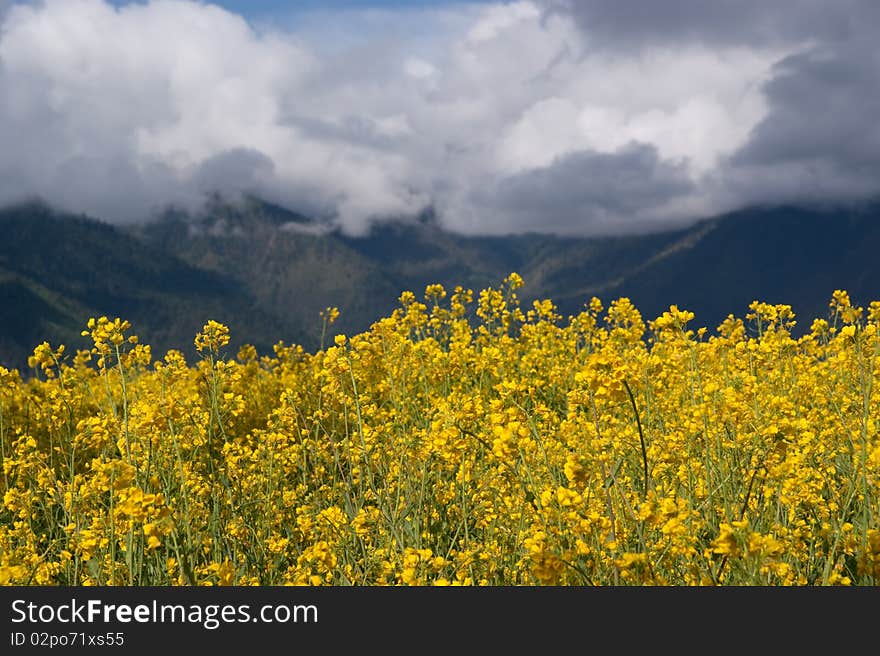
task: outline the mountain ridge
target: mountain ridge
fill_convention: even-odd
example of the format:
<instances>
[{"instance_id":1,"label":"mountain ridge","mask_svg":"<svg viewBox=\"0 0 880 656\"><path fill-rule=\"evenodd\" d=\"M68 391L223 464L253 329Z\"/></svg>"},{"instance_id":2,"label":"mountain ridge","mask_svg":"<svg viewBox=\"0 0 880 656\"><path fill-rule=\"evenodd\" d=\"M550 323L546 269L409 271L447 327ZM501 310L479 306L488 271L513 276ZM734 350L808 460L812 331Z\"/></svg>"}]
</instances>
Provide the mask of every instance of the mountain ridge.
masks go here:
<instances>
[{"instance_id":1,"label":"mountain ridge","mask_svg":"<svg viewBox=\"0 0 880 656\"><path fill-rule=\"evenodd\" d=\"M154 222L120 227L81 216L65 215L36 202L0 210L0 298L5 316L0 331L0 364L24 369L29 352L43 340L73 348L86 346L79 333L90 316L122 316L159 355L173 347L193 357L192 338L208 318L229 324L234 339L230 349L249 342L265 353L277 342L297 343L309 350L320 348L321 310L336 305L342 314L334 329L351 335L394 310L400 293L408 289L419 295L429 283L478 289L495 285L515 270L526 282L519 294L524 303L549 297L564 315L577 314L594 294L606 302L624 295L650 320L674 304L697 313L695 323L713 329L730 313L743 317L751 300L790 304L800 316L824 316L833 289L846 289L863 305L880 297L880 267L873 256L880 247L880 204L858 208L808 209L793 207L751 208L707 219L673 231L616 237L562 237L550 235L464 236L445 231L435 219L379 223L362 237L347 236L305 216L252 197L230 204L218 196L209 200L201 214L170 209Z\"/></svg>"}]
</instances>

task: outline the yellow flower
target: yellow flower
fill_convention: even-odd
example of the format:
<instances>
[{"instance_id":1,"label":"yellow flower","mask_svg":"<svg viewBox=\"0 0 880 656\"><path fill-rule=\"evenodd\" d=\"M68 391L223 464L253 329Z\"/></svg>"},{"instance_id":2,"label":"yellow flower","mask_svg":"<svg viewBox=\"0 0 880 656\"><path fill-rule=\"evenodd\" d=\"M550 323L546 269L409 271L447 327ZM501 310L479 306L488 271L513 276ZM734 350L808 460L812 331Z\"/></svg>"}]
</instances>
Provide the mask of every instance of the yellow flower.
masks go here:
<instances>
[{"instance_id":1,"label":"yellow flower","mask_svg":"<svg viewBox=\"0 0 880 656\"><path fill-rule=\"evenodd\" d=\"M194 339L194 345L199 352L210 351L216 353L223 347L227 345L230 340L228 327L213 320L209 320L204 326L202 330Z\"/></svg>"}]
</instances>

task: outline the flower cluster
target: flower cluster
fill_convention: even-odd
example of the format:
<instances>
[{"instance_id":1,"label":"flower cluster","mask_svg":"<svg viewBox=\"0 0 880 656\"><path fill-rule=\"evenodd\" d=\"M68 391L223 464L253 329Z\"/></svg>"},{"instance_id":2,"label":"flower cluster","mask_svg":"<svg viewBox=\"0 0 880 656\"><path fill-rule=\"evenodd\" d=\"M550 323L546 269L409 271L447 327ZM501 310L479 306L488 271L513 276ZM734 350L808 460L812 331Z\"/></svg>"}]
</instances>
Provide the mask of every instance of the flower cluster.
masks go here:
<instances>
[{"instance_id":1,"label":"flower cluster","mask_svg":"<svg viewBox=\"0 0 880 656\"><path fill-rule=\"evenodd\" d=\"M315 354L279 342L271 355L247 346L228 356L229 329L213 320L193 340L201 358L190 364L178 350L155 359L122 319L91 319L86 330L95 347L73 354L44 342L32 353L30 377L0 367L0 584L117 585L827 585L876 585L880 576L880 303L858 308L844 291L835 291L827 314L798 337L792 307L754 302L743 320L732 315L713 331L694 326L695 315L676 306L647 322L628 299L589 300L581 314L563 319L550 299L520 307L521 278L513 273L500 287L480 291L429 285L422 296L405 291L398 309L360 335L339 335ZM340 312L329 307L321 316L327 332Z\"/></svg>"}]
</instances>

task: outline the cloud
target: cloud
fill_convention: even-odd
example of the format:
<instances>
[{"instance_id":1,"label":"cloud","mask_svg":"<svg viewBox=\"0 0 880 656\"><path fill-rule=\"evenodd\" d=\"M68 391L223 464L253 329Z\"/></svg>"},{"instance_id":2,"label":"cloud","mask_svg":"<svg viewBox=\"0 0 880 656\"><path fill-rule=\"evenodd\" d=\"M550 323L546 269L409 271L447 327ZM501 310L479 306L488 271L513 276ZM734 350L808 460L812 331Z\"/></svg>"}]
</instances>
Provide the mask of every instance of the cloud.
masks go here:
<instances>
[{"instance_id":1,"label":"cloud","mask_svg":"<svg viewBox=\"0 0 880 656\"><path fill-rule=\"evenodd\" d=\"M598 48L626 50L668 46L680 47L682 43L699 43L715 47L745 46L756 47L773 47L786 42L800 43L806 39L839 40L848 38L851 33L880 15L880 6L871 0L781 0L666 0L660 3L642 0L546 0L542 3L548 11L572 16Z\"/></svg>"},{"instance_id":2,"label":"cloud","mask_svg":"<svg viewBox=\"0 0 880 656\"><path fill-rule=\"evenodd\" d=\"M684 211L678 204L692 198L697 188L683 165L661 160L655 147L631 143L611 154L583 151L565 154L546 166L521 172L490 182L486 187L475 190L470 200L480 216L491 216L494 223L514 232L537 230L536 217L542 217L540 229L561 234L622 233L641 230L645 224L665 225L667 221L675 222Z\"/></svg>"},{"instance_id":3,"label":"cloud","mask_svg":"<svg viewBox=\"0 0 880 656\"><path fill-rule=\"evenodd\" d=\"M770 2L763 0L721 0L709 3L698 0L672 0L660 4L635 0L548 0L545 4L551 14L571 15L595 49L620 52L630 50L652 53L691 47L695 44L716 44L712 50L746 48L752 52L775 51L776 62L763 76L749 76L759 87L765 115L749 125L748 136L735 148L732 141L718 149L719 156L711 168L713 206L719 210L755 203L835 203L858 202L880 196L880 126L875 119L880 111L880 58L876 46L880 21L880 5L870 0L840 0L832 4L818 0L797 0Z\"/></svg>"},{"instance_id":4,"label":"cloud","mask_svg":"<svg viewBox=\"0 0 880 656\"><path fill-rule=\"evenodd\" d=\"M833 48L820 47L788 57L777 65L774 76L764 87L770 110L768 114L754 129L748 142L731 157L728 174L733 193L739 198L770 202L789 202L795 200L844 201L880 194L880 123L880 56L872 40L855 39Z\"/></svg>"},{"instance_id":5,"label":"cloud","mask_svg":"<svg viewBox=\"0 0 880 656\"><path fill-rule=\"evenodd\" d=\"M859 198L877 192L877 57L870 45L877 11L869 0L840 0L833 11L820 0L654 3L631 0L523 1L389 12L376 9L298 14L288 23L254 25L216 5L186 0L158 0L116 7L103 0L47 0L12 6L0 21L0 204L37 195L58 206L113 221L140 221L170 203L196 208L213 187L230 195L247 191L337 224L352 234L364 233L375 219L412 216L431 204L447 227L475 234L535 230L589 234L649 230L749 203L793 199L806 189L817 199Z\"/></svg>"},{"instance_id":6,"label":"cloud","mask_svg":"<svg viewBox=\"0 0 880 656\"><path fill-rule=\"evenodd\" d=\"M194 180L198 189L208 194L217 190L236 189L259 195L274 174L274 162L266 155L256 150L245 148L235 148L210 157L201 164L194 175Z\"/></svg>"}]
</instances>

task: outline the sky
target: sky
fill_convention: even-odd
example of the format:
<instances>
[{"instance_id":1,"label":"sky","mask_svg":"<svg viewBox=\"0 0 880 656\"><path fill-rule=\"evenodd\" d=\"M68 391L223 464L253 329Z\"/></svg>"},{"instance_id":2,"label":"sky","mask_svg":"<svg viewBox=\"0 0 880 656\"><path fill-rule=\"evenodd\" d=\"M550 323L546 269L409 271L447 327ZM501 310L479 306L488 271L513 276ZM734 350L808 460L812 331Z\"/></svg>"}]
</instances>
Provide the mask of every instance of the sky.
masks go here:
<instances>
[{"instance_id":1,"label":"sky","mask_svg":"<svg viewBox=\"0 0 880 656\"><path fill-rule=\"evenodd\" d=\"M61 209L119 223L146 220L170 205L197 210L210 192L256 195L363 235L375 221L410 218L431 207L446 228L473 235L537 231L577 235L620 234L658 230L755 204L851 204L876 199L880 191L880 113L880 4L873 0L533 0L501 2L428 2L397 0L198 2L190 0L0 0L0 206L38 197Z\"/></svg>"}]
</instances>

